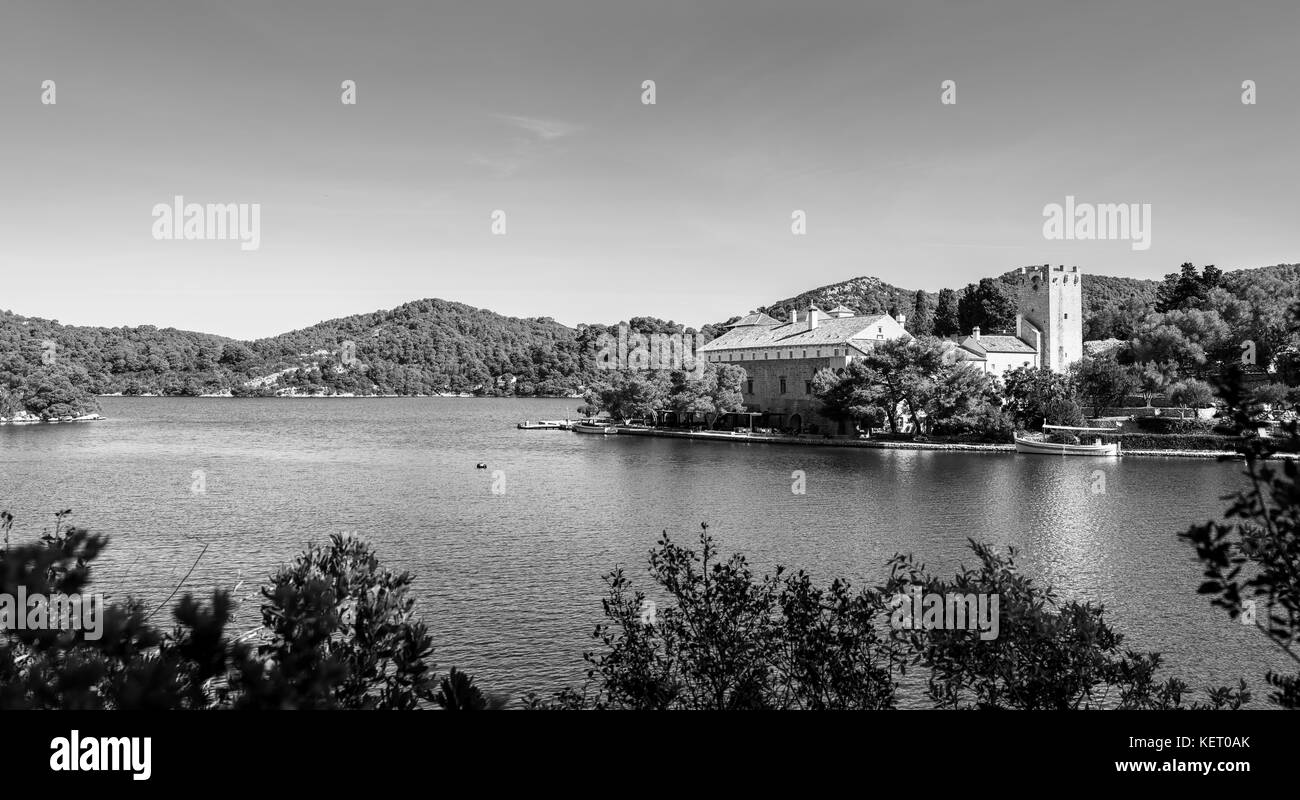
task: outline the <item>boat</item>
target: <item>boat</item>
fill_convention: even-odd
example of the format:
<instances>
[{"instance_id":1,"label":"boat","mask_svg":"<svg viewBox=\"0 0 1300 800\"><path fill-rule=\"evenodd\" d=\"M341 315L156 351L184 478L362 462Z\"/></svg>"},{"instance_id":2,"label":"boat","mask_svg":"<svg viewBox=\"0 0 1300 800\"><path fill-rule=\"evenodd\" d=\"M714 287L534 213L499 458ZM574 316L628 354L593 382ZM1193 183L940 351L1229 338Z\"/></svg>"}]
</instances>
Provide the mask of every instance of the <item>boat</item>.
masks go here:
<instances>
[{"instance_id":1,"label":"boat","mask_svg":"<svg viewBox=\"0 0 1300 800\"><path fill-rule=\"evenodd\" d=\"M1044 436L1037 438L1014 436L1016 452L1031 454L1088 456L1121 456L1121 447L1119 441L1103 442L1103 435L1115 436L1118 432L1115 428L1095 428L1051 425L1043 425ZM1081 443L1077 444L1049 441L1048 434L1053 431L1082 434L1098 434L1090 444Z\"/></svg>"},{"instance_id":2,"label":"boat","mask_svg":"<svg viewBox=\"0 0 1300 800\"><path fill-rule=\"evenodd\" d=\"M545 420L533 421L527 420L518 424L518 429L527 430L566 430L571 427L572 421L567 420Z\"/></svg>"},{"instance_id":3,"label":"boat","mask_svg":"<svg viewBox=\"0 0 1300 800\"><path fill-rule=\"evenodd\" d=\"M584 421L575 423L570 427L574 432L596 434L618 434L618 428L614 425L604 421L586 420Z\"/></svg>"}]
</instances>

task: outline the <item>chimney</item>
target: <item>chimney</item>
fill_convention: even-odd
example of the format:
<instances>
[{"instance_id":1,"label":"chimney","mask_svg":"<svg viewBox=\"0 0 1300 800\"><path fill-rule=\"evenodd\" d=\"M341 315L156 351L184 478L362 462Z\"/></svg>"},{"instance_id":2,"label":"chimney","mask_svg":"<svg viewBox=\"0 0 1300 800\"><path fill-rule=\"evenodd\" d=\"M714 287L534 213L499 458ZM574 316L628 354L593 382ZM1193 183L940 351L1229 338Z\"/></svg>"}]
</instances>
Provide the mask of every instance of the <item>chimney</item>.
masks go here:
<instances>
[{"instance_id":1,"label":"chimney","mask_svg":"<svg viewBox=\"0 0 1300 800\"><path fill-rule=\"evenodd\" d=\"M810 306L808 317L808 329L811 330L817 327L819 320L819 309L815 306Z\"/></svg>"},{"instance_id":2,"label":"chimney","mask_svg":"<svg viewBox=\"0 0 1300 800\"><path fill-rule=\"evenodd\" d=\"M972 334L971 334L976 341L979 341L981 337L981 331L979 326L974 326L972 329Z\"/></svg>"},{"instance_id":3,"label":"chimney","mask_svg":"<svg viewBox=\"0 0 1300 800\"><path fill-rule=\"evenodd\" d=\"M798 311L796 307L791 307L789 311L789 320L791 324L798 324Z\"/></svg>"},{"instance_id":4,"label":"chimney","mask_svg":"<svg viewBox=\"0 0 1300 800\"><path fill-rule=\"evenodd\" d=\"M905 327L906 317L901 313L896 316L896 321L901 327Z\"/></svg>"}]
</instances>

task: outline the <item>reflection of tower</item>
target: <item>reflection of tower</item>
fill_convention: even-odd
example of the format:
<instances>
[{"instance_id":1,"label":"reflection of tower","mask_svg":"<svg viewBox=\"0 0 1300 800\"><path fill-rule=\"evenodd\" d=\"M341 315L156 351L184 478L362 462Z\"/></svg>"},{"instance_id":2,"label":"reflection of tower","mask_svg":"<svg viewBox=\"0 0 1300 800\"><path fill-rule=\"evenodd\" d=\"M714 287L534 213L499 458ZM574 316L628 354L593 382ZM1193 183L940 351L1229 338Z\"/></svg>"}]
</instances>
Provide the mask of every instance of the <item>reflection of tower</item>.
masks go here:
<instances>
[{"instance_id":1,"label":"reflection of tower","mask_svg":"<svg viewBox=\"0 0 1300 800\"><path fill-rule=\"evenodd\" d=\"M1077 266L1072 267L1043 265L1020 270L1018 295L1020 318L1017 333L1022 339L1033 343L1036 338L1040 339L1038 366L1047 367L1057 372L1064 372L1069 365L1083 358L1082 327L1081 275Z\"/></svg>"}]
</instances>

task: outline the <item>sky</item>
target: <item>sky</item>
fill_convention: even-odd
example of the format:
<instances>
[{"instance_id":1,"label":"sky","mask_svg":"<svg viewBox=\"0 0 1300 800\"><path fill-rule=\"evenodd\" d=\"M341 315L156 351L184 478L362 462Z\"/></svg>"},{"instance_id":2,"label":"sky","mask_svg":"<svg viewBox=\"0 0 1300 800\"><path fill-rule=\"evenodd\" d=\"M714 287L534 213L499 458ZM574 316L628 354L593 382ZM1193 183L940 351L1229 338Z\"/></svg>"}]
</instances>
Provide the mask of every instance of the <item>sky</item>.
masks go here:
<instances>
[{"instance_id":1,"label":"sky","mask_svg":"<svg viewBox=\"0 0 1300 800\"><path fill-rule=\"evenodd\" d=\"M309 0L137 1L4 0L0 7L0 308L70 324L171 326L243 338L268 336L330 319L435 296L522 317L550 316L567 325L654 316L698 327L821 285L867 274L906 288L953 288L1027 264L1072 264L1089 273L1158 278L1186 261L1232 269L1300 261L1300 160L1295 156L1300 104L1300 2L1104 2L656 0L414 2ZM1044 207L1077 202L1150 205L1150 247L1140 251L1128 240L1051 240L1044 236ZM236 240L156 240L154 208L184 202L260 205L260 246L244 251ZM1255 104L1241 102L1245 80L1255 81ZM348 80L356 82L356 104L340 101ZM944 81L954 81L956 103L942 103ZM55 104L43 103L44 81L55 81ZM802 236L791 230L796 210L807 220ZM646 80L655 81L655 103L643 103ZM496 211L504 212L505 234L492 232Z\"/></svg>"}]
</instances>

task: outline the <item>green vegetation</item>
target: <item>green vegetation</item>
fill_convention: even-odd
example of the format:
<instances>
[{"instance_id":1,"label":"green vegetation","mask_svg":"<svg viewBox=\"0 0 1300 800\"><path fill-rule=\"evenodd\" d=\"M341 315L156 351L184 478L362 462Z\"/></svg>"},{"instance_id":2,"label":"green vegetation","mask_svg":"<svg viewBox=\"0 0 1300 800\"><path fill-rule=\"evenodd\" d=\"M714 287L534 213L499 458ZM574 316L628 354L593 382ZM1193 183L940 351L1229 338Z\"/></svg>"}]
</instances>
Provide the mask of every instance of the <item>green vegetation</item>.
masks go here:
<instances>
[{"instance_id":1,"label":"green vegetation","mask_svg":"<svg viewBox=\"0 0 1300 800\"><path fill-rule=\"evenodd\" d=\"M187 593L170 609L173 625L169 630L149 623L153 615L137 599L105 607L102 636L92 641L80 630L37 630L9 627L0 632L0 709L408 709L435 704L447 708L485 708L502 704L485 698L465 675L454 671L440 682L431 663L432 641L423 623L416 619L410 574L383 570L369 544L352 537L334 536L326 546L313 546L275 574L263 590L262 623L252 644L229 632L234 603L229 592L216 591L206 604ZM108 544L108 538L65 523L69 511L58 513L55 529L34 544L9 546L13 516L0 511L5 546L0 555L0 594L67 595L92 591L91 568Z\"/></svg>"},{"instance_id":2,"label":"green vegetation","mask_svg":"<svg viewBox=\"0 0 1300 800\"><path fill-rule=\"evenodd\" d=\"M894 556L884 586L858 590L839 578L819 588L806 573L777 569L759 578L739 553L723 560L705 524L697 550L677 544L665 533L651 552L649 574L657 596L671 601L657 606L653 619L645 613L648 594L636 589L621 568L605 575L604 621L592 632L597 648L583 654L588 665L585 684L544 696L533 693L524 700L533 709L755 710L760 709L886 709L896 707L900 678L917 667L928 672L926 695L938 708L1065 709L1110 708L1130 709L1237 708L1251 699L1245 685L1207 689L1204 701L1188 701L1189 687L1178 679L1157 680L1161 656L1125 650L1122 635L1110 627L1100 606L1058 602L1051 587L1042 587L1016 569L1014 549L1004 556L972 542L979 564L945 580L930 573L911 556ZM1000 600L998 637L981 640L978 630L902 629L889 625L890 599L915 588L924 593L997 594Z\"/></svg>"},{"instance_id":3,"label":"green vegetation","mask_svg":"<svg viewBox=\"0 0 1300 800\"><path fill-rule=\"evenodd\" d=\"M387 310L332 320L267 339L243 342L219 336L150 326L107 328L62 326L58 322L0 312L0 408L48 415L95 411L93 394L123 394L264 396L279 393L425 395L450 392L509 396L577 396L605 378L595 363L598 336L617 327L595 324L568 328L548 318L517 319L443 300L425 299ZM1086 340L1117 339L1128 344L1116 355L1122 365L1158 363L1182 377L1210 377L1219 365L1239 358L1242 341L1254 342L1257 365L1277 364L1277 381L1300 385L1300 339L1287 317L1288 306L1300 301L1300 264L1222 273L1212 267L1199 271L1189 263L1162 283L1084 274L1082 287ZM966 333L977 324L987 333L1013 329L1016 310L1013 272L933 296L865 277L821 287L760 309L784 320L790 307L846 305L861 314L909 314L908 329L916 335L947 336ZM693 329L650 317L635 317L626 324L640 333L695 333ZM706 342L722 332L722 324L709 324L699 329ZM56 345L51 362L44 342Z\"/></svg>"},{"instance_id":4,"label":"green vegetation","mask_svg":"<svg viewBox=\"0 0 1300 800\"><path fill-rule=\"evenodd\" d=\"M924 418L926 430L945 435L984 434L998 440L1009 437L1010 425L1001 408L1002 403L995 381L981 371L970 369L953 358L953 344L931 337L883 341L865 355L849 363L842 374L823 369L813 379L814 393L821 403L821 412L830 419L847 421L869 430L887 426L891 434L900 434L900 411L913 419Z\"/></svg>"},{"instance_id":5,"label":"green vegetation","mask_svg":"<svg viewBox=\"0 0 1300 800\"><path fill-rule=\"evenodd\" d=\"M711 430L721 415L745 410L741 388L746 374L742 367L734 365L718 365L706 362L699 378L695 377L694 372L658 370L648 371L608 370L586 391L580 413L592 416L604 413L617 420L648 420L659 422L666 411L676 412L679 422L693 419Z\"/></svg>"},{"instance_id":6,"label":"green vegetation","mask_svg":"<svg viewBox=\"0 0 1300 800\"><path fill-rule=\"evenodd\" d=\"M1205 582L1197 589L1236 620L1245 617L1285 653L1296 666L1295 674L1269 673L1265 679L1274 688L1268 699L1283 708L1300 709L1300 584L1300 463L1292 459L1279 464L1266 460L1277 452L1300 453L1300 429L1294 419L1283 426L1282 436L1262 437L1255 435L1261 424L1262 406L1244 384L1240 370L1231 370L1223 377L1218 390L1230 409L1233 426L1242 437L1239 450L1245 457L1249 486L1232 497L1223 520L1193 526L1179 536L1191 543L1205 568Z\"/></svg>"}]
</instances>

